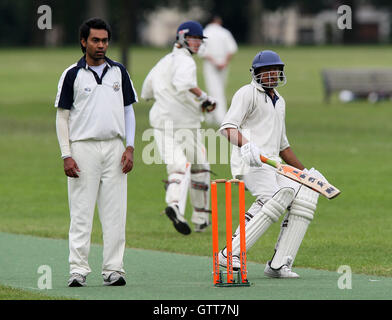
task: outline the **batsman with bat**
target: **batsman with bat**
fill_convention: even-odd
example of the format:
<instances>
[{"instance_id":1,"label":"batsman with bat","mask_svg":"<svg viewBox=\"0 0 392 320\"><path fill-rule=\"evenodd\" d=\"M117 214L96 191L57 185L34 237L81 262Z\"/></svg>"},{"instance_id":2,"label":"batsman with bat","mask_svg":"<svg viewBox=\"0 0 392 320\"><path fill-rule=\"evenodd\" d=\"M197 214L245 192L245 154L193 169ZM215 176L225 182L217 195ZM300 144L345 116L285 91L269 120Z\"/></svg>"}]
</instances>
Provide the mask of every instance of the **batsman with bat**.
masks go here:
<instances>
[{"instance_id":1,"label":"batsman with bat","mask_svg":"<svg viewBox=\"0 0 392 320\"><path fill-rule=\"evenodd\" d=\"M220 132L234 145L231 160L231 170L234 177L243 179L247 188L256 199L246 213L246 250L249 250L268 228L282 216L285 215L272 259L267 262L264 272L267 276L275 278L299 278L298 274L292 271L292 266L307 229L312 220L316 209L319 193L304 185L277 173L276 169L262 162L260 155L279 163L284 162L314 177L326 182L325 178L314 168L307 170L294 153L291 148L286 135L285 120L285 100L275 89L285 84L284 64L277 53L269 50L258 52L253 61L251 70L252 78L251 83L240 88L233 97L231 105L220 127ZM237 230L233 236L233 267L239 269L240 238ZM226 247L219 252L219 263L226 268Z\"/></svg>"}]
</instances>

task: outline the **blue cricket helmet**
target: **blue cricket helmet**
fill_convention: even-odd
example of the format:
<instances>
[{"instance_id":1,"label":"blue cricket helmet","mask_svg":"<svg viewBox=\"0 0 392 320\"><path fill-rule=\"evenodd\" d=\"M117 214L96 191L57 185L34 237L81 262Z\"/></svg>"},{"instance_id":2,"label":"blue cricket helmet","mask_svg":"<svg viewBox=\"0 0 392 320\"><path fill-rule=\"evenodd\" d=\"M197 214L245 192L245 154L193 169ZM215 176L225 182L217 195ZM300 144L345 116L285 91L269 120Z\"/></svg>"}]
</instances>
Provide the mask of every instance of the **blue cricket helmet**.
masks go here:
<instances>
[{"instance_id":1,"label":"blue cricket helmet","mask_svg":"<svg viewBox=\"0 0 392 320\"><path fill-rule=\"evenodd\" d=\"M287 80L283 70L285 65L277 53L271 50L266 50L258 52L254 58L252 62L252 66L250 70L252 75L252 77L257 86L259 86L262 88L274 88L282 86L286 84ZM279 70L276 76L276 71L256 72L256 69L268 66L279 66L280 72Z\"/></svg>"},{"instance_id":2,"label":"blue cricket helmet","mask_svg":"<svg viewBox=\"0 0 392 320\"><path fill-rule=\"evenodd\" d=\"M263 50L265 51L260 51L254 58L252 62L252 69L254 69L265 66L269 66L276 65L281 66L283 71L284 64L277 53L271 50Z\"/></svg>"},{"instance_id":3,"label":"blue cricket helmet","mask_svg":"<svg viewBox=\"0 0 392 320\"><path fill-rule=\"evenodd\" d=\"M183 23L178 27L177 32L177 39L178 41L182 34L184 36L182 37L189 36L197 36L202 38L206 38L203 34L203 28L201 24L199 22L195 21L188 21Z\"/></svg>"},{"instance_id":4,"label":"blue cricket helmet","mask_svg":"<svg viewBox=\"0 0 392 320\"><path fill-rule=\"evenodd\" d=\"M193 54L197 52L189 46L187 39L186 41L186 36L191 36L198 37L202 40L201 41L205 38L203 34L203 28L199 22L193 21L188 21L183 23L178 27L177 31L176 42L182 46L188 49L191 54Z\"/></svg>"}]
</instances>

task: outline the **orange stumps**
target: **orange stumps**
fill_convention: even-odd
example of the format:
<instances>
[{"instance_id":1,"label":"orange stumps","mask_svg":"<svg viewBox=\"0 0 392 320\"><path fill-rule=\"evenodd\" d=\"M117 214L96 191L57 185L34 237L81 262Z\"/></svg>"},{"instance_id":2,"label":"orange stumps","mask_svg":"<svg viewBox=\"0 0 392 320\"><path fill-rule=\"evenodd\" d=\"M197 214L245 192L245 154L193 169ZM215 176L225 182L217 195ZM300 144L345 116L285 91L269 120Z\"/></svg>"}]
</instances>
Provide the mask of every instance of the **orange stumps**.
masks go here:
<instances>
[{"instance_id":1,"label":"orange stumps","mask_svg":"<svg viewBox=\"0 0 392 320\"><path fill-rule=\"evenodd\" d=\"M231 183L227 181L226 183L225 181L226 204L226 237L227 259L227 281L228 283L232 283L234 282L233 277L233 266L232 243L232 214Z\"/></svg>"},{"instance_id":2,"label":"orange stumps","mask_svg":"<svg viewBox=\"0 0 392 320\"><path fill-rule=\"evenodd\" d=\"M241 275L241 279L243 283L248 283L247 279L246 258L246 248L245 225L245 186L243 181L239 181L239 216L240 232L239 237L240 235L240 253Z\"/></svg>"},{"instance_id":3,"label":"orange stumps","mask_svg":"<svg viewBox=\"0 0 392 320\"><path fill-rule=\"evenodd\" d=\"M218 220L217 197L217 186L216 182L212 182L211 185L211 203L212 225L212 231L213 253L213 268L214 284L216 284L220 283L219 264L219 253L218 230Z\"/></svg>"},{"instance_id":4,"label":"orange stumps","mask_svg":"<svg viewBox=\"0 0 392 320\"><path fill-rule=\"evenodd\" d=\"M212 223L213 260L213 273L214 285L219 287L232 286L249 286L250 284L247 279L246 261L245 212L245 189L244 182L236 179L229 180L223 179L218 179L211 182L211 201ZM219 242L218 219L218 205L217 184L221 183L225 185L225 201L226 213L225 217L226 227L226 245L227 259L226 263L227 267L226 272L222 272L219 267ZM232 234L232 183L239 185L239 210L240 232L239 236L240 238L240 271L233 270ZM226 279L222 279L224 274L226 274Z\"/></svg>"}]
</instances>

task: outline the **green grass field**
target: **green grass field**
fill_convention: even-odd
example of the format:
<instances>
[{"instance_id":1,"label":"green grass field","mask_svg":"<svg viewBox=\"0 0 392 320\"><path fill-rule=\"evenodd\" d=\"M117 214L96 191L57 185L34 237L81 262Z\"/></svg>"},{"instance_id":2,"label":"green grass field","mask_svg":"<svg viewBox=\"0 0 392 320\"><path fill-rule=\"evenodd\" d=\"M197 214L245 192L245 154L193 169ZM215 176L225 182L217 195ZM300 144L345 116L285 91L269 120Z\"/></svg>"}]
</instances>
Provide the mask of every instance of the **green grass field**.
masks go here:
<instances>
[{"instance_id":1,"label":"green grass field","mask_svg":"<svg viewBox=\"0 0 392 320\"><path fill-rule=\"evenodd\" d=\"M323 104L323 91L320 70L329 67L389 67L391 47L387 46L354 46L350 47L317 47L275 48L286 65L287 85L278 91L285 97L287 108L287 133L293 149L307 167L315 167L343 192L339 197L331 201L320 197L318 208L295 262L294 266L334 271L341 265L349 265L357 273L390 277L392 273L390 249L392 218L390 214L392 185L387 179L392 149L391 100L374 105L364 101L342 105L335 96L329 105ZM66 179L63 172L55 130L55 110L53 106L59 78L64 69L79 59L81 52L76 47L63 49L0 49L0 59L4 62L0 71L0 219L0 231L52 238L67 239L69 224ZM165 206L162 179L167 178L164 165L145 166L141 158L143 147L148 143L141 140L142 133L149 128L148 113L152 104L141 100L135 107L137 125L135 166L128 179L127 247L141 248L203 256L211 256L211 238L210 231L185 237L176 232L165 215L160 214ZM144 78L149 70L169 49L134 48L131 52L130 73L139 96ZM229 102L237 89L250 81L249 67L254 56L262 47L241 47L231 66L227 95ZM249 261L264 263L271 258L280 227L274 224L248 254ZM102 234L99 221L96 216L92 236L93 243L102 243ZM214 164L211 169L221 177L229 177L229 165ZM20 293L3 286L0 290L0 299L18 297ZM117 48L111 48L108 53L109 58L118 59L119 55ZM199 85L205 87L199 67ZM247 194L247 208L253 199ZM186 215L190 220L190 206Z\"/></svg>"}]
</instances>

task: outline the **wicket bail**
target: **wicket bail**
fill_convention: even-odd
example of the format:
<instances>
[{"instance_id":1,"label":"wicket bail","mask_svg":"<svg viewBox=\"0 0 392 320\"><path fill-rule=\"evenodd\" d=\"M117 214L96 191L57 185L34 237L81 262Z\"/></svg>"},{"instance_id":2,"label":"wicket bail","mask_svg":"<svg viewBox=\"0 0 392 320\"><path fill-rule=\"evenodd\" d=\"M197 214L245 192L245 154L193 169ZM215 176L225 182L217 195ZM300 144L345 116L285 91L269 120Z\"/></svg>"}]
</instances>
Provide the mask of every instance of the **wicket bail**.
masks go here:
<instances>
[{"instance_id":1,"label":"wicket bail","mask_svg":"<svg viewBox=\"0 0 392 320\"><path fill-rule=\"evenodd\" d=\"M235 179L228 180L224 179L219 179L211 181L211 201L212 225L213 259L213 276L214 286L220 287L233 286L251 286L247 279L246 260L245 215L245 186L243 181ZM221 271L219 267L219 251L218 226L217 183L225 183L226 207L226 237L227 259L227 269L226 273L227 277L227 282L224 281L223 276L224 272ZM239 200L240 246L240 263L241 267L239 273L238 270L236 279L234 278L233 265L232 242L232 198L231 187L232 183L237 183L239 187Z\"/></svg>"}]
</instances>

